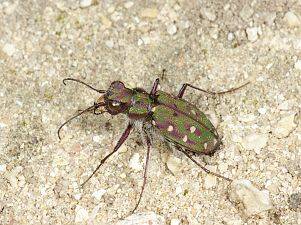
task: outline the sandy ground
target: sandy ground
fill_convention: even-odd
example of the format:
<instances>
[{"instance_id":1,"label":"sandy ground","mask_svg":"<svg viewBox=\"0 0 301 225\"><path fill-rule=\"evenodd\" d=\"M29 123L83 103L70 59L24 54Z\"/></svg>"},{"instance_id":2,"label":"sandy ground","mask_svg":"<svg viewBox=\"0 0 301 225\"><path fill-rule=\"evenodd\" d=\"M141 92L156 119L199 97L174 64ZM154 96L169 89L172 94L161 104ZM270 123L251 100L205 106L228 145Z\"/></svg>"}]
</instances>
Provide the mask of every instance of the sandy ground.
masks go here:
<instances>
[{"instance_id":1,"label":"sandy ground","mask_svg":"<svg viewBox=\"0 0 301 225\"><path fill-rule=\"evenodd\" d=\"M251 80L249 85L234 93L214 98L192 90L187 91L185 98L210 115L223 139L223 147L213 157L197 157L211 169L233 179L247 179L259 190L264 190L270 199L270 208L249 215L244 204L233 202L230 197L229 182L209 176L184 156L173 152L159 140L153 143L147 186L138 212L152 212L163 219L160 224L301 224L301 129L300 125L301 47L301 0L271 1L206 1L139 1L39 0L16 0L6 1L0 0L0 153L0 224L114 224L130 211L136 203L142 182L142 171L146 150L138 132L133 132L118 154L114 155L82 189L80 185L99 163L102 157L111 151L128 122L126 116L95 115L87 114L75 120L63 129L61 142L56 135L60 124L79 110L89 106L100 96L75 82L64 86L61 80L67 77L78 78L98 88L106 89L113 80L122 80L129 88L142 87L149 91L155 78L161 77L161 89L175 94L184 82L188 82L207 90L226 90ZM162 76L162 69L166 69L166 74Z\"/></svg>"}]
</instances>

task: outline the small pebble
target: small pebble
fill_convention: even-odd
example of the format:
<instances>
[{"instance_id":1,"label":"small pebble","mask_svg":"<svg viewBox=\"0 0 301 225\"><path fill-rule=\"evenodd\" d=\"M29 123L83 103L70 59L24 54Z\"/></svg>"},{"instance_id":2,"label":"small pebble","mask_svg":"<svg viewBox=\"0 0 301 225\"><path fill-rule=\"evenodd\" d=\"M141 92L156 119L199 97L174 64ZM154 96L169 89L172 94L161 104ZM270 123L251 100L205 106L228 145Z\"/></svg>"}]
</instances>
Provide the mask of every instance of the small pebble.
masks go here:
<instances>
[{"instance_id":1,"label":"small pebble","mask_svg":"<svg viewBox=\"0 0 301 225\"><path fill-rule=\"evenodd\" d=\"M251 27L253 28L248 28L246 29L247 37L249 41L254 42L258 39L258 28L256 27Z\"/></svg>"},{"instance_id":2,"label":"small pebble","mask_svg":"<svg viewBox=\"0 0 301 225\"><path fill-rule=\"evenodd\" d=\"M81 206L77 205L75 209L75 222L78 223L84 222L88 220L89 218L89 214L87 210Z\"/></svg>"},{"instance_id":3,"label":"small pebble","mask_svg":"<svg viewBox=\"0 0 301 225\"><path fill-rule=\"evenodd\" d=\"M290 115L285 117L279 120L274 131L276 137L281 138L287 137L291 132L295 129L296 125L294 121L295 119L295 115L297 114L292 114Z\"/></svg>"},{"instance_id":4,"label":"small pebble","mask_svg":"<svg viewBox=\"0 0 301 225\"><path fill-rule=\"evenodd\" d=\"M100 143L103 138L101 137L103 136L98 135L96 135L92 137L92 140L97 143Z\"/></svg>"},{"instance_id":5,"label":"small pebble","mask_svg":"<svg viewBox=\"0 0 301 225\"><path fill-rule=\"evenodd\" d=\"M128 9L130 8L135 4L131 1L127 2L124 4L124 7Z\"/></svg>"},{"instance_id":6,"label":"small pebble","mask_svg":"<svg viewBox=\"0 0 301 225\"><path fill-rule=\"evenodd\" d=\"M1 164L0 167L0 172L5 172L6 170L6 165L5 164Z\"/></svg>"},{"instance_id":7,"label":"small pebble","mask_svg":"<svg viewBox=\"0 0 301 225\"><path fill-rule=\"evenodd\" d=\"M156 18L158 16L158 12L157 8L147 8L143 9L140 13L140 16L146 18Z\"/></svg>"},{"instance_id":8,"label":"small pebble","mask_svg":"<svg viewBox=\"0 0 301 225\"><path fill-rule=\"evenodd\" d=\"M81 8L85 8L91 6L93 2L93 0L80 0L80 6Z\"/></svg>"},{"instance_id":9,"label":"small pebble","mask_svg":"<svg viewBox=\"0 0 301 225\"><path fill-rule=\"evenodd\" d=\"M114 47L114 42L112 40L108 40L106 41L105 42L106 46L111 49Z\"/></svg>"},{"instance_id":10,"label":"small pebble","mask_svg":"<svg viewBox=\"0 0 301 225\"><path fill-rule=\"evenodd\" d=\"M104 189L100 189L94 192L93 193L92 195L95 199L100 200L102 197L106 192L106 190Z\"/></svg>"},{"instance_id":11,"label":"small pebble","mask_svg":"<svg viewBox=\"0 0 301 225\"><path fill-rule=\"evenodd\" d=\"M2 49L4 53L5 53L9 56L12 56L15 52L16 50L14 45L12 44L6 43L3 47Z\"/></svg>"},{"instance_id":12,"label":"small pebble","mask_svg":"<svg viewBox=\"0 0 301 225\"><path fill-rule=\"evenodd\" d=\"M112 23L108 18L102 15L101 16L101 21L103 25L103 28L106 29L111 27Z\"/></svg>"},{"instance_id":13,"label":"small pebble","mask_svg":"<svg viewBox=\"0 0 301 225\"><path fill-rule=\"evenodd\" d=\"M115 225L164 225L166 224L164 219L163 216L158 215L153 212L144 212L146 213L141 213L133 214L126 218L117 222Z\"/></svg>"},{"instance_id":14,"label":"small pebble","mask_svg":"<svg viewBox=\"0 0 301 225\"><path fill-rule=\"evenodd\" d=\"M260 15L261 19L262 17L263 22L269 26L272 26L275 20L277 15L276 12L262 12Z\"/></svg>"},{"instance_id":15,"label":"small pebble","mask_svg":"<svg viewBox=\"0 0 301 225\"><path fill-rule=\"evenodd\" d=\"M217 184L217 177L209 174L207 174L204 179L204 187L205 189L209 189L215 187Z\"/></svg>"},{"instance_id":16,"label":"small pebble","mask_svg":"<svg viewBox=\"0 0 301 225\"><path fill-rule=\"evenodd\" d=\"M231 32L229 32L227 37L228 41L230 41L234 40L234 36L235 37L233 33Z\"/></svg>"},{"instance_id":17,"label":"small pebble","mask_svg":"<svg viewBox=\"0 0 301 225\"><path fill-rule=\"evenodd\" d=\"M181 185L177 186L175 190L175 194L178 195L182 193L183 191L182 187L180 186Z\"/></svg>"},{"instance_id":18,"label":"small pebble","mask_svg":"<svg viewBox=\"0 0 301 225\"><path fill-rule=\"evenodd\" d=\"M258 111L260 114L265 115L267 111L267 109L265 108L259 108Z\"/></svg>"},{"instance_id":19,"label":"small pebble","mask_svg":"<svg viewBox=\"0 0 301 225\"><path fill-rule=\"evenodd\" d=\"M291 194L288 201L289 203L290 210L291 209L297 211L297 210L301 210L301 193L293 193L295 194Z\"/></svg>"},{"instance_id":20,"label":"small pebble","mask_svg":"<svg viewBox=\"0 0 301 225\"><path fill-rule=\"evenodd\" d=\"M207 8L202 8L201 10L201 14L202 16L210 21L214 21L216 20L216 16L215 13L211 10Z\"/></svg>"},{"instance_id":21,"label":"small pebble","mask_svg":"<svg viewBox=\"0 0 301 225\"><path fill-rule=\"evenodd\" d=\"M172 155L170 155L167 160L166 164L169 170L174 174L178 174L181 170L182 165L181 161L182 160Z\"/></svg>"},{"instance_id":22,"label":"small pebble","mask_svg":"<svg viewBox=\"0 0 301 225\"><path fill-rule=\"evenodd\" d=\"M177 29L176 25L172 24L170 24L167 28L167 33L171 35L174 35L177 31Z\"/></svg>"},{"instance_id":23,"label":"small pebble","mask_svg":"<svg viewBox=\"0 0 301 225\"><path fill-rule=\"evenodd\" d=\"M301 70L301 60L300 59L296 61L294 65L294 68L298 70Z\"/></svg>"},{"instance_id":24,"label":"small pebble","mask_svg":"<svg viewBox=\"0 0 301 225\"><path fill-rule=\"evenodd\" d=\"M290 11L286 13L284 17L284 20L287 25L292 28L293 27L297 27L301 25L301 22L299 17L293 12Z\"/></svg>"},{"instance_id":25,"label":"small pebble","mask_svg":"<svg viewBox=\"0 0 301 225\"><path fill-rule=\"evenodd\" d=\"M249 21L247 20L253 15L254 11L248 4L245 4L245 5L242 9L239 14L241 18L245 21Z\"/></svg>"},{"instance_id":26,"label":"small pebble","mask_svg":"<svg viewBox=\"0 0 301 225\"><path fill-rule=\"evenodd\" d=\"M75 194L74 197L74 199L79 200L81 199L82 195L83 194L78 193L80 194Z\"/></svg>"},{"instance_id":27,"label":"small pebble","mask_svg":"<svg viewBox=\"0 0 301 225\"><path fill-rule=\"evenodd\" d=\"M273 208L272 204L270 200L269 193L267 190L262 190L262 191L258 189L254 186L252 184L249 180L236 180L232 182L230 191L229 196L231 200L238 203L242 203L245 212L247 216L250 216L258 214L262 212Z\"/></svg>"},{"instance_id":28,"label":"small pebble","mask_svg":"<svg viewBox=\"0 0 301 225\"><path fill-rule=\"evenodd\" d=\"M180 225L180 220L178 219L171 219L170 225Z\"/></svg>"},{"instance_id":29,"label":"small pebble","mask_svg":"<svg viewBox=\"0 0 301 225\"><path fill-rule=\"evenodd\" d=\"M139 153L134 153L131 158L129 162L129 167L134 170L137 171L141 171L143 168L141 164L139 159L140 157Z\"/></svg>"},{"instance_id":30,"label":"small pebble","mask_svg":"<svg viewBox=\"0 0 301 225\"><path fill-rule=\"evenodd\" d=\"M266 146L268 139L268 135L266 134L258 134L254 133L247 136L242 140L242 144L245 149L250 150L254 150L258 155L260 152L260 150Z\"/></svg>"}]
</instances>

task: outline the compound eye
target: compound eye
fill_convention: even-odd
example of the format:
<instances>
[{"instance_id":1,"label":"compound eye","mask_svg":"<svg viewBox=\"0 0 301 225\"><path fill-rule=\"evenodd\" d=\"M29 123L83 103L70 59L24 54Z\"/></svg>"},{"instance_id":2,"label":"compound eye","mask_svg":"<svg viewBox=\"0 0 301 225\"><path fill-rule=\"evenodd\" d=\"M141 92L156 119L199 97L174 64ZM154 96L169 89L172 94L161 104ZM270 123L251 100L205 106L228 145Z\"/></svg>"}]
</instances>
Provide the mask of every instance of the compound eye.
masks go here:
<instances>
[{"instance_id":1,"label":"compound eye","mask_svg":"<svg viewBox=\"0 0 301 225\"><path fill-rule=\"evenodd\" d=\"M112 104L113 107L117 107L120 106L121 103L117 101L113 101Z\"/></svg>"}]
</instances>

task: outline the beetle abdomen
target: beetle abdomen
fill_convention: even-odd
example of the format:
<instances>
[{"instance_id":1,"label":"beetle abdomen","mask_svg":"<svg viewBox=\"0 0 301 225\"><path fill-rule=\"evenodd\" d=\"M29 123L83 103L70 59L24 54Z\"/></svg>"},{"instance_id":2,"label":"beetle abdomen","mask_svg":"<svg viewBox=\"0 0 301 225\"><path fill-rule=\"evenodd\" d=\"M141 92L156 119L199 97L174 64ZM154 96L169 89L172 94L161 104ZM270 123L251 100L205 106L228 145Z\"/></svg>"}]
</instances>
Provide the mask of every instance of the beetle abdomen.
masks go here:
<instances>
[{"instance_id":1,"label":"beetle abdomen","mask_svg":"<svg viewBox=\"0 0 301 225\"><path fill-rule=\"evenodd\" d=\"M159 104L153 110L153 124L162 135L168 140L173 143L181 146L191 151L198 153L208 154L212 154L217 148L219 144L219 138L215 128L206 116L199 110L194 106L188 102L182 99L179 99L164 92L158 92L158 96L157 100Z\"/></svg>"}]
</instances>

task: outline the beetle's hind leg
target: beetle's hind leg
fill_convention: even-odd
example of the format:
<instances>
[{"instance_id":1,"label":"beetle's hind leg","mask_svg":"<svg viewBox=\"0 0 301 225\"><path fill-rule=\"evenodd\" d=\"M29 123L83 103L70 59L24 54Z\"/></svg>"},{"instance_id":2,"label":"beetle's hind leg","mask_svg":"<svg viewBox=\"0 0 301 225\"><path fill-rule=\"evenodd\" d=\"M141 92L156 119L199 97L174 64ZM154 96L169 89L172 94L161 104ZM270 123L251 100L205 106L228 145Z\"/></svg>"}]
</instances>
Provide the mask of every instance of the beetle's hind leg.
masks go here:
<instances>
[{"instance_id":1,"label":"beetle's hind leg","mask_svg":"<svg viewBox=\"0 0 301 225\"><path fill-rule=\"evenodd\" d=\"M203 170L207 173L213 175L217 177L219 177L228 181L230 182L234 181L232 179L225 177L217 173L213 172L206 168L193 158L190 152L190 151L187 150L180 147L176 146L177 149L185 154L187 158L188 157L191 160Z\"/></svg>"},{"instance_id":2,"label":"beetle's hind leg","mask_svg":"<svg viewBox=\"0 0 301 225\"><path fill-rule=\"evenodd\" d=\"M202 89L192 85L188 83L183 84L177 96L178 98L182 98L185 92L187 87L190 87L194 89L208 94L215 95L219 95L227 93L233 92L245 86L251 82L248 82L238 87L230 89L226 91L218 92L214 92Z\"/></svg>"}]
</instances>

